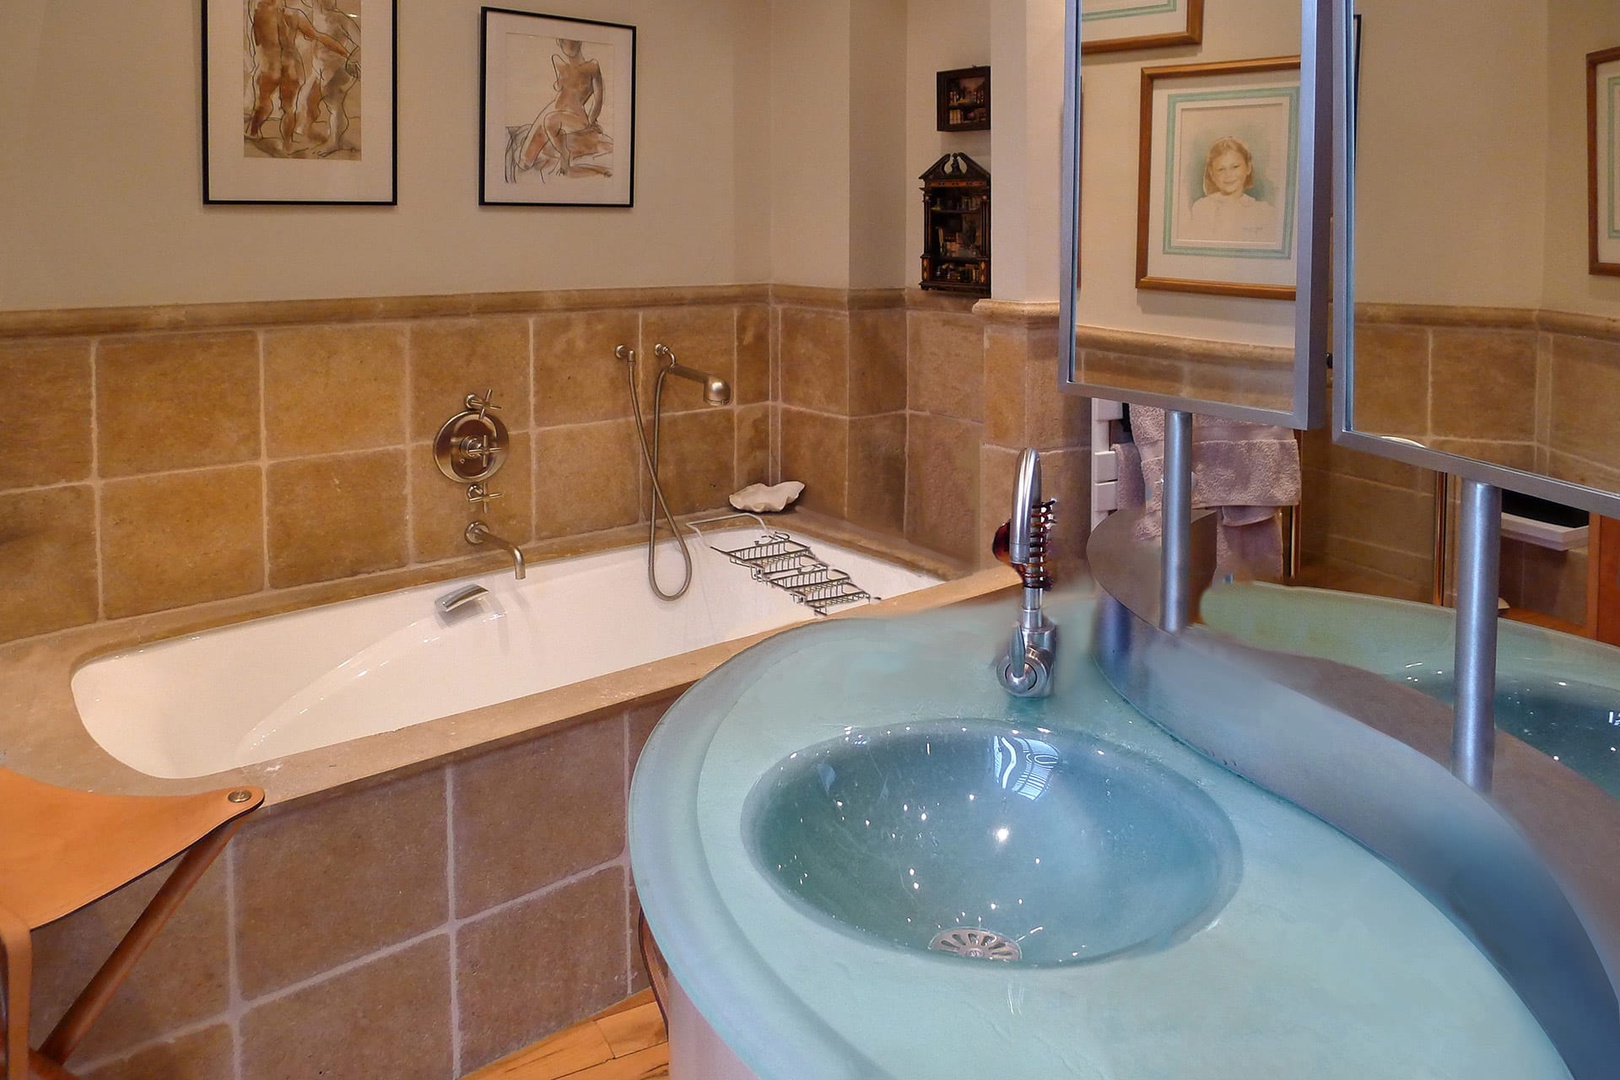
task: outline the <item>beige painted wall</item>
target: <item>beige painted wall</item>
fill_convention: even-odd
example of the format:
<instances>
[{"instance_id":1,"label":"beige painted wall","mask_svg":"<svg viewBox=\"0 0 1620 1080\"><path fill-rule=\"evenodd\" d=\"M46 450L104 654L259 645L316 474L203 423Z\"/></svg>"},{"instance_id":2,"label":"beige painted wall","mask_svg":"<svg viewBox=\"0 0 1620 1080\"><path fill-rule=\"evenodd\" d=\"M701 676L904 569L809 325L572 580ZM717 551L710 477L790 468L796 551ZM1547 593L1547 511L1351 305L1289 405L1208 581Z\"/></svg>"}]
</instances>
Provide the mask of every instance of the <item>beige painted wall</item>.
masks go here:
<instances>
[{"instance_id":1,"label":"beige painted wall","mask_svg":"<svg viewBox=\"0 0 1620 1080\"><path fill-rule=\"evenodd\" d=\"M771 0L770 38L771 72L769 82L772 156L770 172L772 280L780 283L847 288L850 262L850 82L852 0Z\"/></svg>"},{"instance_id":2,"label":"beige painted wall","mask_svg":"<svg viewBox=\"0 0 1620 1080\"><path fill-rule=\"evenodd\" d=\"M1358 301L1536 307L1542 292L1547 94L1543 68L1547 39L1546 4L1511 0L1434 0L1419 5L1402 0L1363 0L1357 5L1364 15L1358 164L1357 297Z\"/></svg>"},{"instance_id":3,"label":"beige painted wall","mask_svg":"<svg viewBox=\"0 0 1620 1080\"><path fill-rule=\"evenodd\" d=\"M1564 311L1620 317L1620 278L1588 274L1588 250L1585 55L1620 45L1620 5L1611 0L1552 0L1549 27L1549 126L1546 235L1544 307Z\"/></svg>"},{"instance_id":4,"label":"beige painted wall","mask_svg":"<svg viewBox=\"0 0 1620 1080\"><path fill-rule=\"evenodd\" d=\"M1064 5L1056 0L1030 0L1023 4L995 4L992 27L995 123L991 136L1003 166L992 190L997 193L994 226L995 257L992 287L996 299L1050 301L1058 300L1058 236L1061 127L1064 55Z\"/></svg>"},{"instance_id":5,"label":"beige painted wall","mask_svg":"<svg viewBox=\"0 0 1620 1080\"><path fill-rule=\"evenodd\" d=\"M939 132L936 127L936 72L991 64L991 0L932 0L908 3L905 65L908 72L905 111L905 156L903 176L894 189L893 213L903 222L905 246L896 268L898 282L915 287L920 280L923 243L923 211L920 176L946 152L962 152L992 172L992 274L995 281L1002 265L1001 203L996 164L991 150L992 132ZM992 71L992 124L1001 122L999 72Z\"/></svg>"},{"instance_id":6,"label":"beige painted wall","mask_svg":"<svg viewBox=\"0 0 1620 1080\"><path fill-rule=\"evenodd\" d=\"M995 171L991 142L999 139L1007 172L996 221L997 296L1050 300L1055 288L1056 128L1060 86L1059 0L686 0L560 0L542 5L550 13L631 23L639 27L635 206L631 208L482 208L477 205L478 5L467 0L403 6L399 17L399 205L395 207L203 206L200 191L197 5L159 5L133 21L111 0L65 5L43 0L8 0L0 9L0 191L0 311L149 304L766 281L857 288L915 285L921 248L919 174L946 150L962 150ZM998 131L950 134L934 128L934 71L991 62L992 9L1000 25Z\"/></svg>"},{"instance_id":7,"label":"beige painted wall","mask_svg":"<svg viewBox=\"0 0 1620 1080\"><path fill-rule=\"evenodd\" d=\"M481 208L477 205L478 3L466 0L399 5L399 205L395 207L204 207L200 192L198 3L141 4L138 19L118 0L8 0L0 6L0 232L0 310L158 303L761 281L770 277L768 193L771 182L767 70L768 0L548 0L540 10L638 25L639 40L635 204L633 209Z\"/></svg>"},{"instance_id":8,"label":"beige painted wall","mask_svg":"<svg viewBox=\"0 0 1620 1080\"><path fill-rule=\"evenodd\" d=\"M1366 21L1359 164L1358 299L1365 301L1524 307L1615 316L1620 310L1620 281L1587 272L1585 54L1620 44L1620 6L1609 0L1455 0L1417 5L1394 0L1361 0Z\"/></svg>"},{"instance_id":9,"label":"beige painted wall","mask_svg":"<svg viewBox=\"0 0 1620 1080\"><path fill-rule=\"evenodd\" d=\"M850 152L849 285L853 288L876 288L904 286L906 279L896 275L896 266L907 248L907 219L889 212L896 184L903 184L907 173L905 101L909 86L924 82L923 76L908 69L904 61L907 45L907 0L862 0L855 10L850 33Z\"/></svg>"},{"instance_id":10,"label":"beige painted wall","mask_svg":"<svg viewBox=\"0 0 1620 1080\"><path fill-rule=\"evenodd\" d=\"M1141 68L1298 54L1300 50L1300 5L1298 0L1246 0L1241 4L1206 4L1202 46L1096 55L1084 57L1085 119L1082 153L1082 282L1077 309L1079 322L1097 326L1213 340L1291 347L1293 342L1294 305L1275 301L1138 290L1135 285Z\"/></svg>"}]
</instances>

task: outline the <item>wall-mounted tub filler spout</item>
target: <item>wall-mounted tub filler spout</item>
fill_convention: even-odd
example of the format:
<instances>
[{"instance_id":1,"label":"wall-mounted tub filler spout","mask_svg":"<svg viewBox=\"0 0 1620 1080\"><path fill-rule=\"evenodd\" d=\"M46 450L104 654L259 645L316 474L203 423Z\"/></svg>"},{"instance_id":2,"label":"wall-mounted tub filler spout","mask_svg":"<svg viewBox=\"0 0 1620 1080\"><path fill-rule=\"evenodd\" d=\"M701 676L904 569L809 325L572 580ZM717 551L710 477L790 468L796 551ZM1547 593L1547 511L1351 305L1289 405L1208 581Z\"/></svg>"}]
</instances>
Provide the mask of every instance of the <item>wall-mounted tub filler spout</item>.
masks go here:
<instances>
[{"instance_id":1,"label":"wall-mounted tub filler spout","mask_svg":"<svg viewBox=\"0 0 1620 1080\"><path fill-rule=\"evenodd\" d=\"M996 662L996 675L1002 687L1015 697L1046 697L1052 693L1052 671L1057 641L1057 627L1046 618L1042 610L1042 592L1053 585L1045 566L1048 534L1055 521L1055 500L1042 501L1039 460L1036 450L1024 449L1018 465L1011 520L1004 526L1006 551L1000 551L1002 537L998 535L997 553L1019 573L1023 581L1019 620L1012 633L1008 653Z\"/></svg>"},{"instance_id":2,"label":"wall-mounted tub filler spout","mask_svg":"<svg viewBox=\"0 0 1620 1080\"><path fill-rule=\"evenodd\" d=\"M727 381L717 376L680 364L672 350L664 343L656 343L655 348L655 357L666 362L660 374L671 374L697 382L704 386L704 402L711 406L723 406L730 403L731 395L731 387Z\"/></svg>"},{"instance_id":3,"label":"wall-mounted tub filler spout","mask_svg":"<svg viewBox=\"0 0 1620 1080\"><path fill-rule=\"evenodd\" d=\"M493 533L487 524L481 520L474 520L467 527L464 533L466 541L470 544L476 546L488 543L505 550L510 556L512 560L515 578L521 580L526 577L526 567L524 555L517 546Z\"/></svg>"}]
</instances>

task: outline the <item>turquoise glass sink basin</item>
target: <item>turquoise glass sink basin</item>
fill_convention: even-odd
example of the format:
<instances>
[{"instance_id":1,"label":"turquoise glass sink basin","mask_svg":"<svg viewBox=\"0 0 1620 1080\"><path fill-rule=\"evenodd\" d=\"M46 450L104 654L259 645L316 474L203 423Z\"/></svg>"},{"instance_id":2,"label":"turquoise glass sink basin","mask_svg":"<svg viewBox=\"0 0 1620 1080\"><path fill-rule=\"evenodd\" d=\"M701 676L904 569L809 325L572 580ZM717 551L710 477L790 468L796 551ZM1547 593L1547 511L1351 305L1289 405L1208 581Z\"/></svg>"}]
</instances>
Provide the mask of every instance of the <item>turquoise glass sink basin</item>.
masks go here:
<instances>
[{"instance_id":1,"label":"turquoise glass sink basin","mask_svg":"<svg viewBox=\"0 0 1620 1080\"><path fill-rule=\"evenodd\" d=\"M1235 829L1214 801L1193 783L1139 755L1086 735L1019 729L1005 721L951 720L856 731L795 753L767 772L748 797L743 824L750 855L769 880L792 901L840 927L910 949L1041 966L1081 963L1171 945L1209 924L1236 888L1242 868Z\"/></svg>"},{"instance_id":2,"label":"turquoise glass sink basin","mask_svg":"<svg viewBox=\"0 0 1620 1080\"><path fill-rule=\"evenodd\" d=\"M1497 674L1493 709L1496 725L1594 782L1613 796L1620 799L1620 691L1556 674L1516 670L1516 665L1505 663ZM1452 706L1455 702L1455 677L1450 664L1439 667L1410 663L1398 680Z\"/></svg>"}]
</instances>

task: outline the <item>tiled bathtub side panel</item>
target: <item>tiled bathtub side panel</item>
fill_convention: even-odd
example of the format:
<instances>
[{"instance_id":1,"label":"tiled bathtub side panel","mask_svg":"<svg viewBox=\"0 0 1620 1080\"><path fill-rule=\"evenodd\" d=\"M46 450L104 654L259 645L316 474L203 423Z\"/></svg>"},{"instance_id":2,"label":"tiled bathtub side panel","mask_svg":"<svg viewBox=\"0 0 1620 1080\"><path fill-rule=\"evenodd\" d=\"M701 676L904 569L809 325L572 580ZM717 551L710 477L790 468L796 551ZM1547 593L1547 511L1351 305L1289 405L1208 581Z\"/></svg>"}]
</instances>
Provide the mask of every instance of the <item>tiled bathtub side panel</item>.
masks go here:
<instances>
[{"instance_id":1,"label":"tiled bathtub side panel","mask_svg":"<svg viewBox=\"0 0 1620 1080\"><path fill-rule=\"evenodd\" d=\"M637 909L623 832L629 783L641 746L674 697L671 693L459 762L250 817L236 839L186 900L70 1064L94 1080L260 1080L321 1075L381 1075L449 1080L580 1020L647 984L633 938ZM166 868L45 929L38 936L34 1041L39 1042L160 884Z\"/></svg>"}]
</instances>

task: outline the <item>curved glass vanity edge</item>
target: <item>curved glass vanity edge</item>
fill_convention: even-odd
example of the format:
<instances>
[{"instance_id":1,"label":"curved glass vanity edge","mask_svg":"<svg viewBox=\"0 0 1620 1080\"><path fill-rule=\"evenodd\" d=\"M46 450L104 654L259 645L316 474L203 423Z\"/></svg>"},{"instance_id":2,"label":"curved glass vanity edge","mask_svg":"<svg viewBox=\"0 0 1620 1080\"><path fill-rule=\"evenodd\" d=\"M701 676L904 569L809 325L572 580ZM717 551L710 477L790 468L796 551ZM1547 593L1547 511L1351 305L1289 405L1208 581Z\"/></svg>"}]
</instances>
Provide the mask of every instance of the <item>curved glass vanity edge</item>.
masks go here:
<instances>
[{"instance_id":1,"label":"curved glass vanity edge","mask_svg":"<svg viewBox=\"0 0 1620 1080\"><path fill-rule=\"evenodd\" d=\"M761 1077L880 1078L915 1074L905 1062L934 1061L939 1076L985 1076L997 1072L950 1067L964 1060L1042 1063L1039 1074L1060 1062L1087 1075L1157 1076L1151 1063L1114 1071L1100 1067L1127 1048L1136 1061L1249 1060L1248 1023L1275 1016L1275 985L1321 988L1290 1000L1339 999L1333 971L1347 979L1343 991L1392 1025L1386 1040L1355 1038L1356 1023L1295 1043L1281 1032L1270 1059L1291 1075L1312 1075L1327 1038L1372 1075L1394 1075L1393 1062L1426 1060L1437 1075L1568 1076L1551 1041L1474 944L1390 867L1327 824L1183 745L1108 689L1086 648L1096 599L1088 588L1059 615L1072 629L1063 678L1079 697L1050 699L1046 710L1004 698L984 665L962 661L994 652L1001 614L990 607L941 618L816 625L774 638L687 693L651 738L631 790L630 854L649 919L681 988L723 1041ZM797 916L748 851L746 817L734 817L771 761L837 733L942 716L1000 716L1015 727L1086 731L1152 757L1215 794L1242 834L1245 893L1200 932L1172 947L1117 962L1047 968L1016 965L1006 969L870 942L824 921ZM1369 977L1392 962L1432 987L1432 1017L1406 1004L1411 988L1383 987ZM919 661L925 681L867 709L853 704ZM1300 905L1284 943L1269 938L1275 899ZM991 1023L983 1041L951 1049L962 1024ZM1202 1023L1182 1028L1188 992L1207 1002ZM1476 1066L1512 1060L1523 1069L1446 1070L1457 1053ZM842 671L854 697L814 691ZM1317 885L1271 893L1308 866ZM1500 1040L1486 1053L1480 1017L1491 1016ZM1218 1036L1201 1025L1232 1015L1237 1027ZM1118 1028L1127 1016L1138 1016L1139 1031ZM1315 1075L1353 1075L1340 1064ZM1255 966L1231 968L1243 956Z\"/></svg>"},{"instance_id":2,"label":"curved glass vanity edge","mask_svg":"<svg viewBox=\"0 0 1620 1080\"><path fill-rule=\"evenodd\" d=\"M1334 168L1335 158L1334 32L1331 3L1349 0L1301 0L1300 189L1311 194L1299 202L1299 250L1294 319L1295 330L1291 409L1279 410L1079 381L1077 348L1080 235L1082 96L1083 65L1080 44L1079 0L1066 0L1064 89L1060 150L1059 387L1065 392L1223 418L1302 429L1320 428L1326 420L1326 376L1331 338L1332 256L1334 177L1344 170Z\"/></svg>"},{"instance_id":3,"label":"curved glass vanity edge","mask_svg":"<svg viewBox=\"0 0 1620 1080\"><path fill-rule=\"evenodd\" d=\"M632 868L639 879L679 884L679 890L638 890L638 899L660 945L668 952L682 943L699 943L713 936L715 922L724 923L726 939L740 942L746 937L732 918L711 872L698 825L695 791L681 791L680 782L698 774L713 738L744 688L710 674L697 682L669 707L683 706L683 716L701 718L697 730L689 719L678 733L668 724L656 725L642 754L662 759L665 768L634 770L625 825ZM720 1038L758 1075L792 1076L797 1062L816 1060L827 1075L881 1079L888 1075L824 1021L803 1011L790 987L753 951L739 948L713 960L715 965L690 967L679 972L681 988L700 1006L703 1018ZM734 665L746 655L767 669L795 652L805 637L838 627L839 623L817 623L789 629L745 650L722 667ZM640 821L668 823L670 806L680 807L680 826L657 829L662 844L636 843ZM795 1017L795 1021L772 1030L769 1041L752 1037L759 1012ZM729 990L741 981L750 988L745 1009ZM701 897L701 904L670 903L666 894L677 891L685 897ZM700 957L704 950L694 947L683 952Z\"/></svg>"},{"instance_id":4,"label":"curved glass vanity edge","mask_svg":"<svg viewBox=\"0 0 1620 1080\"><path fill-rule=\"evenodd\" d=\"M1289 678L1288 662L1332 667L1338 679L1362 683L1368 700L1398 687L1367 671L1323 659L1308 660L1259 648L1195 626L1180 634L1168 633L1130 609L1119 596L1144 593L1135 577L1146 563L1129 559L1131 514L1114 514L1095 528L1088 549L1094 579L1103 596L1092 641L1096 665L1120 695L1177 739L1253 783L1307 810L1384 859L1472 938L1505 976L1557 1047L1576 1080L1607 1078L1620 1054L1620 1005L1614 974L1578 910L1524 835L1492 804L1432 759L1333 704L1311 685L1311 674Z\"/></svg>"}]
</instances>

